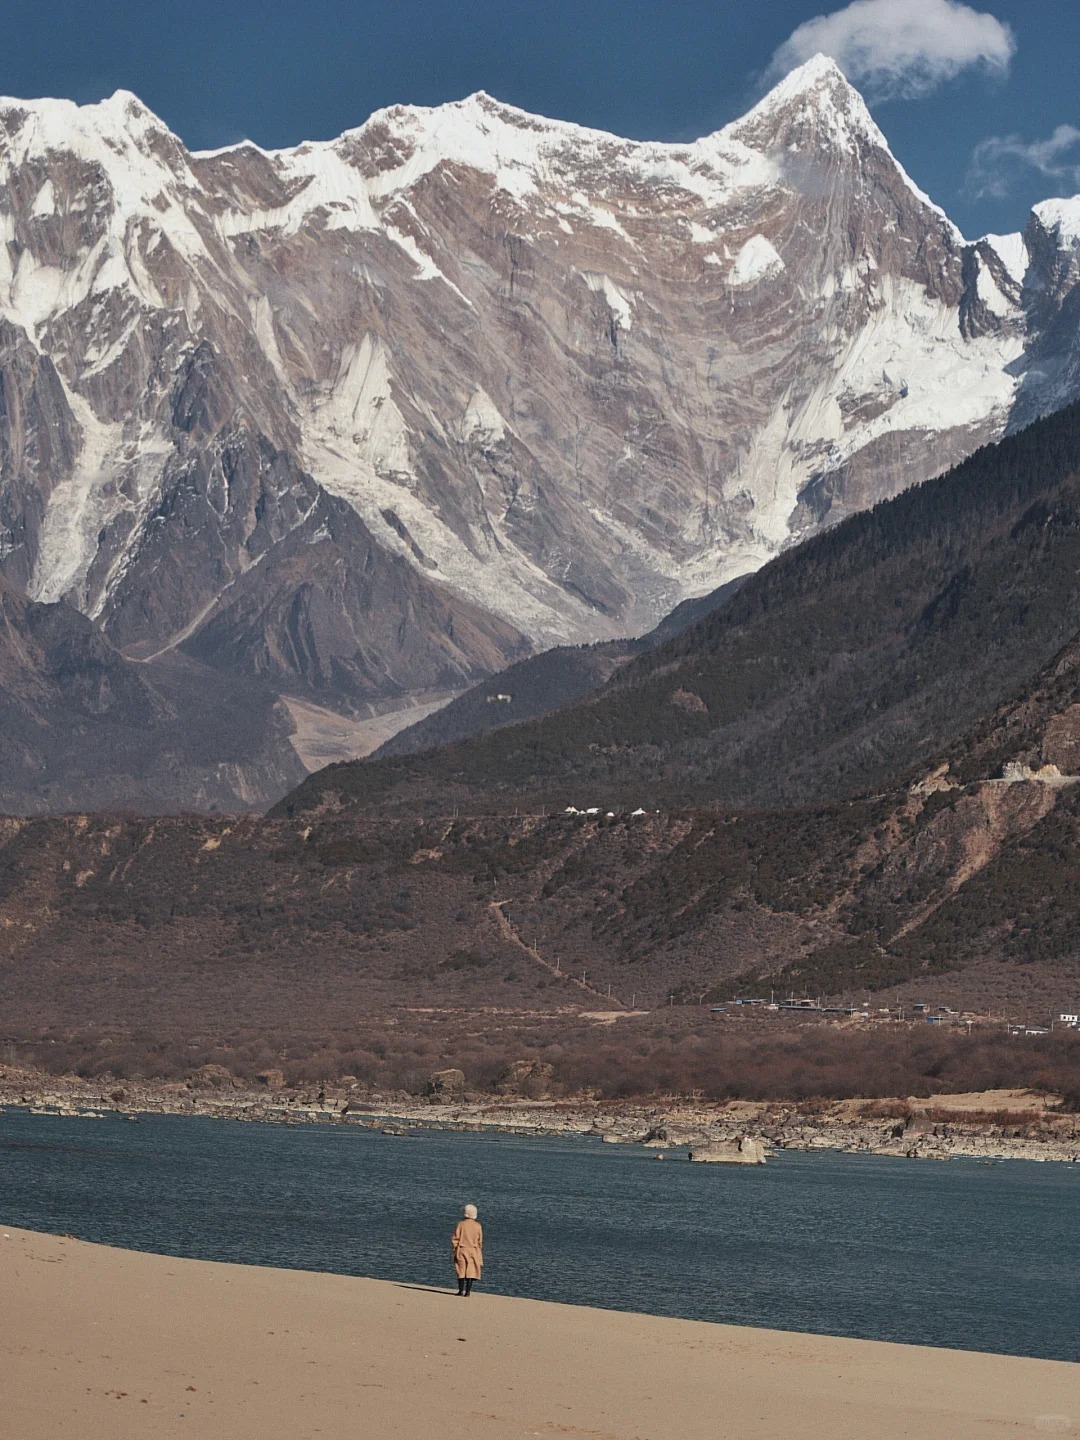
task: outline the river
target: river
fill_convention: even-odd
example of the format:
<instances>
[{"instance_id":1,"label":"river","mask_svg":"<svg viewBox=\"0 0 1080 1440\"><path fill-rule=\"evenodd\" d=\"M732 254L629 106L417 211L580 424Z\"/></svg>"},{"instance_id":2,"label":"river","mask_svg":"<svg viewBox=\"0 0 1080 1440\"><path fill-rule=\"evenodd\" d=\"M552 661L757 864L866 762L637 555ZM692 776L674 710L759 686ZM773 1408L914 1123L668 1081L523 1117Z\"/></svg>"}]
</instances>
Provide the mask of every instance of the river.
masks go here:
<instances>
[{"instance_id":1,"label":"river","mask_svg":"<svg viewBox=\"0 0 1080 1440\"><path fill-rule=\"evenodd\" d=\"M285 1127L173 1116L91 1119L31 1115L17 1108L0 1115L0 1221L109 1244L190 1257L356 1274L417 1284L452 1285L448 1239L463 1202L475 1201L485 1228L484 1288L506 1294L713 1321L1072 1360L1080 1357L1080 1166L1018 1162L924 1162L832 1153L782 1153L763 1168L697 1165L646 1150L587 1139L418 1131L401 1138L343 1125Z\"/></svg>"}]
</instances>

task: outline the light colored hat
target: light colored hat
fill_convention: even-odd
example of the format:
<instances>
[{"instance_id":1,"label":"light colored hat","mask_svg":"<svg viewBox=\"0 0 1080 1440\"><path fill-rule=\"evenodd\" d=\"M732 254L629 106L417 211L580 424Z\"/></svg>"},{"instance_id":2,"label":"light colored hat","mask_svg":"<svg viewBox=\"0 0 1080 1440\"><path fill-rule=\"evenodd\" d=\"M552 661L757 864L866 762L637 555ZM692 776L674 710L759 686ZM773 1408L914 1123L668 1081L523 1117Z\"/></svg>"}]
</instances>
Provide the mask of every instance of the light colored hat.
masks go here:
<instances>
[{"instance_id":1,"label":"light colored hat","mask_svg":"<svg viewBox=\"0 0 1080 1440\"><path fill-rule=\"evenodd\" d=\"M478 1214L476 1204L465 1204L464 1211L464 1218L467 1219L476 1220Z\"/></svg>"}]
</instances>

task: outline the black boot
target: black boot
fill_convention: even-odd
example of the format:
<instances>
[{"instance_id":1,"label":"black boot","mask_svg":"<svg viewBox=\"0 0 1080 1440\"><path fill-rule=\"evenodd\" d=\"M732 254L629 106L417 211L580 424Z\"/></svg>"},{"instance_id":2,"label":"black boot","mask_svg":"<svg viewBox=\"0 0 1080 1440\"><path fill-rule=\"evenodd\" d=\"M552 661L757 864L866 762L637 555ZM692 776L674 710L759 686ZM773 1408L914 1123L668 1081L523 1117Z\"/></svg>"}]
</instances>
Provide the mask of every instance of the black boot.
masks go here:
<instances>
[{"instance_id":1,"label":"black boot","mask_svg":"<svg viewBox=\"0 0 1080 1440\"><path fill-rule=\"evenodd\" d=\"M465 1279L458 1279L458 1290L457 1292L460 1297L467 1293L466 1288L466 1283Z\"/></svg>"},{"instance_id":2,"label":"black boot","mask_svg":"<svg viewBox=\"0 0 1080 1440\"><path fill-rule=\"evenodd\" d=\"M464 1283L464 1293L466 1296L470 1296L472 1292L473 1279L467 1278Z\"/></svg>"}]
</instances>

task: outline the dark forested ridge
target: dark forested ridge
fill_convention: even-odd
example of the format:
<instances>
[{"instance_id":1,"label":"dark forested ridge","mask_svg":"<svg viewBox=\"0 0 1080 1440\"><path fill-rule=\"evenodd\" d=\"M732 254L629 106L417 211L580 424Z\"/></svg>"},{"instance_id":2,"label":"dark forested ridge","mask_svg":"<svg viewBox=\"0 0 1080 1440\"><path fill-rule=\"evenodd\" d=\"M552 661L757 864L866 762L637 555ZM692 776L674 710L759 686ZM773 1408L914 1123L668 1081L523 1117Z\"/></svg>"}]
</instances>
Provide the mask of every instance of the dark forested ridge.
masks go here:
<instances>
[{"instance_id":1,"label":"dark forested ridge","mask_svg":"<svg viewBox=\"0 0 1080 1440\"><path fill-rule=\"evenodd\" d=\"M639 638L601 642L589 645L556 647L521 661L478 684L438 711L393 736L376 753L376 758L414 754L483 733L545 716L582 700L595 693L629 660L661 645L731 599L744 582L743 576L699 597L682 602L650 632Z\"/></svg>"},{"instance_id":2,"label":"dark forested ridge","mask_svg":"<svg viewBox=\"0 0 1080 1440\"><path fill-rule=\"evenodd\" d=\"M474 686L441 709L394 735L377 750L374 759L410 755L542 717L580 701L599 691L617 670L640 652L643 642L635 638L577 646L558 646L521 661Z\"/></svg>"},{"instance_id":3,"label":"dark forested ridge","mask_svg":"<svg viewBox=\"0 0 1080 1440\"><path fill-rule=\"evenodd\" d=\"M949 473L877 506L776 559L744 584L731 600L670 641L622 666L597 696L552 715L426 753L330 767L309 778L275 813L300 813L331 794L364 807L430 813L460 809L488 812L523 806L776 806L820 804L888 784L896 774L922 763L1029 679L1080 629L1080 407L1074 406L977 453Z\"/></svg>"}]
</instances>

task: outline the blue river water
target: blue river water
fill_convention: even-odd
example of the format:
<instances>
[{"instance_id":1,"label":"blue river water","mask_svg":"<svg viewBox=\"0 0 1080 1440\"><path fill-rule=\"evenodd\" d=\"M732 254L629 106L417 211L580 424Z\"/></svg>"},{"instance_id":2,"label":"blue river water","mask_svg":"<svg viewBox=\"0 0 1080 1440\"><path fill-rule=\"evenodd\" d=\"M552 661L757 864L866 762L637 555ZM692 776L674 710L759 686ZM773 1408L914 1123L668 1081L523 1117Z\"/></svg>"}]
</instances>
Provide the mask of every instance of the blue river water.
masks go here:
<instances>
[{"instance_id":1,"label":"blue river water","mask_svg":"<svg viewBox=\"0 0 1080 1440\"><path fill-rule=\"evenodd\" d=\"M82 1119L0 1113L0 1222L119 1246L183 1256L371 1276L407 1283L453 1285L448 1239L463 1202L475 1201L486 1229L483 1289L513 1295L714 1321L1080 1361L1080 1166L1045 1163L922 1162L830 1153L782 1154L763 1168L693 1165L641 1149L581 1139L418 1131L400 1138L349 1126L283 1127L184 1117Z\"/></svg>"}]
</instances>

